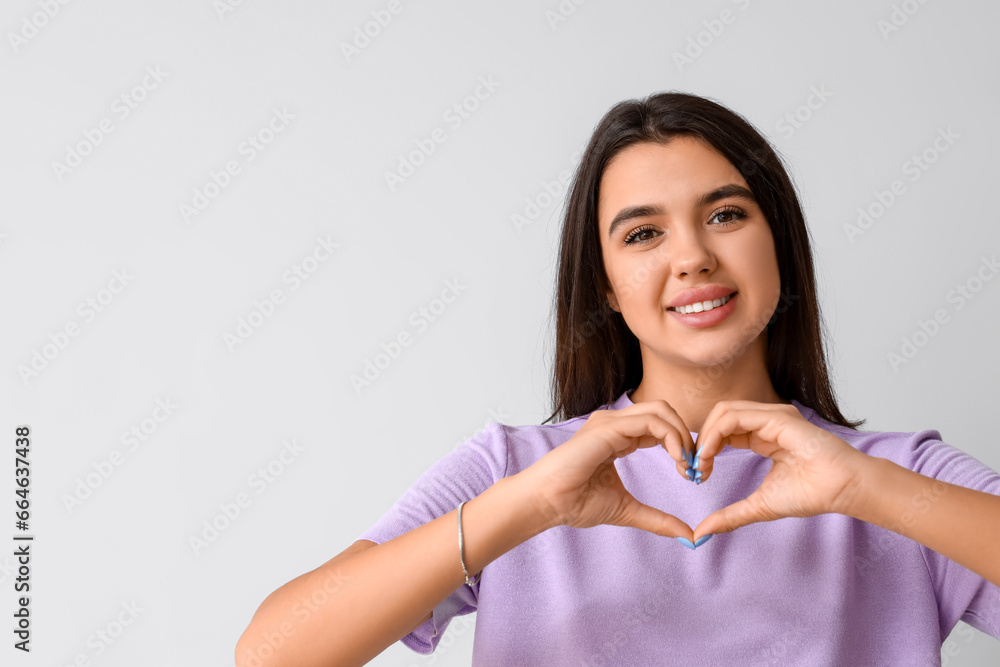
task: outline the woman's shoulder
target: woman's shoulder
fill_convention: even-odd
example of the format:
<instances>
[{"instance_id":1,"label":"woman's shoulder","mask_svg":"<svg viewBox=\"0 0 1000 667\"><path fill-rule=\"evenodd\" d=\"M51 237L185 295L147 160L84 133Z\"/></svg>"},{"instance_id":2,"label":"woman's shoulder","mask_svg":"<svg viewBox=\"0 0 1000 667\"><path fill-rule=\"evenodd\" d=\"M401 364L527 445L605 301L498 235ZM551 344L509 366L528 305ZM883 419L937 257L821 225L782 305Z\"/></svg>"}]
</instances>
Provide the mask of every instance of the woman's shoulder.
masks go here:
<instances>
[{"instance_id":1,"label":"woman's shoulder","mask_svg":"<svg viewBox=\"0 0 1000 667\"><path fill-rule=\"evenodd\" d=\"M587 413L565 419L561 421L550 423L540 423L514 424L505 422L499 425L509 434L515 434L520 437L538 440L549 440L553 438L562 438L567 439L577 432L593 413L599 410L609 409L613 410L623 407L625 399L620 397L614 401L600 405Z\"/></svg>"},{"instance_id":2,"label":"woman's shoulder","mask_svg":"<svg viewBox=\"0 0 1000 667\"><path fill-rule=\"evenodd\" d=\"M494 437L502 440L507 459L507 475L513 474L527 468L550 451L569 440L582 426L590 415L590 413L558 422L545 424L520 424L505 422L491 422L489 430Z\"/></svg>"},{"instance_id":3,"label":"woman's shoulder","mask_svg":"<svg viewBox=\"0 0 1000 667\"><path fill-rule=\"evenodd\" d=\"M523 443L527 442L550 446L564 442L574 435L582 426L589 416L589 414L575 417L558 422L545 424L520 424L504 423L497 425L503 430L506 437L511 440Z\"/></svg>"},{"instance_id":4,"label":"woman's shoulder","mask_svg":"<svg viewBox=\"0 0 1000 667\"><path fill-rule=\"evenodd\" d=\"M944 439L938 429L928 428L909 431L871 430L859 430L829 422L807 407L802 413L810 422L837 436L858 450L871 456L888 459L901 466L924 475L957 483L963 486L976 487L986 483L1000 488L1000 475L980 461Z\"/></svg>"},{"instance_id":5,"label":"woman's shoulder","mask_svg":"<svg viewBox=\"0 0 1000 667\"><path fill-rule=\"evenodd\" d=\"M932 446L934 442L943 443L940 432L936 429L923 429L912 431L860 430L834 423L829 421L810 408L793 399L792 404L796 406L808 421L844 440L856 448L869 454L880 456L874 452L906 451L915 453Z\"/></svg>"}]
</instances>

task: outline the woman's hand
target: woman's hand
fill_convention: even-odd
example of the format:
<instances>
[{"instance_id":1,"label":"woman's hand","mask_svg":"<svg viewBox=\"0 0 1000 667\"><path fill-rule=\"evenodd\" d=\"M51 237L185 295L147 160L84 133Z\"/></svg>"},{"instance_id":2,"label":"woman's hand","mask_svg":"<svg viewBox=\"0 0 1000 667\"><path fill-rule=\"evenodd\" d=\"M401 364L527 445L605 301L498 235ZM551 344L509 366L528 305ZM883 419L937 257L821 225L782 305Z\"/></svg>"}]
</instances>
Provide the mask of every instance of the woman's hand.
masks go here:
<instances>
[{"instance_id":1,"label":"woman's hand","mask_svg":"<svg viewBox=\"0 0 1000 667\"><path fill-rule=\"evenodd\" d=\"M772 467L757 490L745 499L714 512L704 519L694 531L697 536L727 532L752 523L790 517L808 517L825 513L846 513L859 489L858 482L868 456L841 439L806 420L794 406L787 404L772 404L738 400L720 402L713 407L698 435L699 470L703 471L702 483L711 477L715 456L726 446L748 449L772 460Z\"/></svg>"},{"instance_id":2,"label":"woman's hand","mask_svg":"<svg viewBox=\"0 0 1000 667\"><path fill-rule=\"evenodd\" d=\"M690 433L674 410L663 400L647 401L618 410L596 410L570 439L555 448L518 475L527 480L538 490L541 509L549 518L552 524L582 528L603 524L634 527L664 536L691 538L692 530L687 524L674 516L639 502L624 487L614 463L616 459L626 456L641 448L663 446L674 460L681 475L686 468L685 451L692 452L694 445Z\"/></svg>"}]
</instances>

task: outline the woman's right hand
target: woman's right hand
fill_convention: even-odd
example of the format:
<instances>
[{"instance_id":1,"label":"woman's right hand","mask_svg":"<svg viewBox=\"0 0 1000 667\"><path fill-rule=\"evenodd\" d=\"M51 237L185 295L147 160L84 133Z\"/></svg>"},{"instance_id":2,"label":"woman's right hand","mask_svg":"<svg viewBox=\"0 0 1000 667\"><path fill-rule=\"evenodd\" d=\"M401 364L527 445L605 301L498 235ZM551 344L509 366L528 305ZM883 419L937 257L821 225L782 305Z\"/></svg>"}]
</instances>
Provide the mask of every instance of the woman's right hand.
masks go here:
<instances>
[{"instance_id":1,"label":"woman's right hand","mask_svg":"<svg viewBox=\"0 0 1000 667\"><path fill-rule=\"evenodd\" d=\"M616 459L626 456L641 448L663 446L674 460L679 474L687 480L685 452L694 452L694 443L682 420L666 401L655 400L638 403L618 410L595 410L571 438L548 453L518 475L538 491L540 507L552 524L581 528L603 524L635 527L661 536L693 538L693 530L677 517L639 502L625 489L614 463Z\"/></svg>"}]
</instances>

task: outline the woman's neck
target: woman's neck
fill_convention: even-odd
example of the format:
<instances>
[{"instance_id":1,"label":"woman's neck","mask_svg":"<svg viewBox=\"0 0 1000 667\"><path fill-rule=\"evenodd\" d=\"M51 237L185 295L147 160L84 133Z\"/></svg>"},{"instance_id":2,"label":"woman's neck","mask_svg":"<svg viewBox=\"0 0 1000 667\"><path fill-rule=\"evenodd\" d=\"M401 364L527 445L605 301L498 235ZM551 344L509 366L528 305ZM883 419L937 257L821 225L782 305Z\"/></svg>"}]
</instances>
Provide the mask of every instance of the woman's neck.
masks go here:
<instances>
[{"instance_id":1,"label":"woman's neck","mask_svg":"<svg viewBox=\"0 0 1000 667\"><path fill-rule=\"evenodd\" d=\"M778 395L767 371L763 346L757 350L748 350L749 354L745 354L732 360L727 366L676 366L654 356L644 356L643 379L630 397L633 403L661 399L665 400L683 420L689 431L698 432L714 406L721 401L733 400L787 404L791 402Z\"/></svg>"}]
</instances>

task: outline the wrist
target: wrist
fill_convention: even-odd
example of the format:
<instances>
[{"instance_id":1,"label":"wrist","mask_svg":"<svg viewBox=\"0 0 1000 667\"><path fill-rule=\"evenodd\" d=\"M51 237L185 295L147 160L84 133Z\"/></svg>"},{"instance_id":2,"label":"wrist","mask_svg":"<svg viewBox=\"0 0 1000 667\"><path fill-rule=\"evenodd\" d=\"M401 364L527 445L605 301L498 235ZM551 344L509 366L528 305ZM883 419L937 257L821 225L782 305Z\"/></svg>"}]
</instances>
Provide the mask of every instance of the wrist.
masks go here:
<instances>
[{"instance_id":1,"label":"wrist","mask_svg":"<svg viewBox=\"0 0 1000 667\"><path fill-rule=\"evenodd\" d=\"M889 460L869 455L858 451L850 483L840 495L835 503L834 512L857 519L870 522L878 513L878 504L880 500L880 494L875 491L879 479L885 478L886 473L885 466L893 464Z\"/></svg>"},{"instance_id":2,"label":"wrist","mask_svg":"<svg viewBox=\"0 0 1000 667\"><path fill-rule=\"evenodd\" d=\"M547 529L549 525L545 513L540 511L530 484L525 478L515 475L502 478L476 497L464 503L461 520L463 538L460 552L464 551L463 564L466 572L474 579L482 572L486 565Z\"/></svg>"},{"instance_id":3,"label":"wrist","mask_svg":"<svg viewBox=\"0 0 1000 667\"><path fill-rule=\"evenodd\" d=\"M501 482L507 483L507 489L514 499L513 505L516 509L516 513L520 516L528 539L542 533L551 528L562 525L556 512L552 506L538 490L537 486L530 477L525 474L528 470L506 477Z\"/></svg>"}]
</instances>

